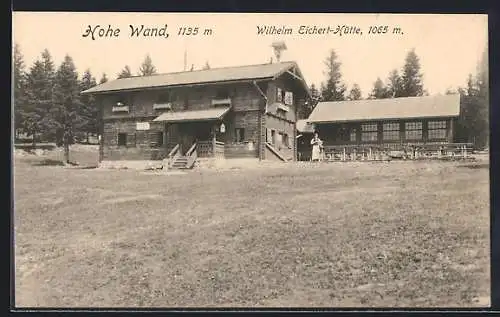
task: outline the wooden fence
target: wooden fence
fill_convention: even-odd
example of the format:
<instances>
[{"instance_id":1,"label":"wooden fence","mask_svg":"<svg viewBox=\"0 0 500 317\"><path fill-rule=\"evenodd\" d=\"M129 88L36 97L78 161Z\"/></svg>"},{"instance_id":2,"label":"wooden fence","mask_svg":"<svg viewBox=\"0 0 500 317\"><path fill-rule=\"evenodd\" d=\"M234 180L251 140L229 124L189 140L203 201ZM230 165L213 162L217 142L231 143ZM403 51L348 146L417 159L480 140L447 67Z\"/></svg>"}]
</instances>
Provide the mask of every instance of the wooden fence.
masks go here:
<instances>
[{"instance_id":1,"label":"wooden fence","mask_svg":"<svg viewBox=\"0 0 500 317\"><path fill-rule=\"evenodd\" d=\"M374 161L400 159L406 160L431 159L466 159L470 157L473 152L473 145L470 143L438 143L424 144L415 143L411 144L388 144L372 145L368 144L358 145L346 145L324 146L322 158L326 161Z\"/></svg>"}]
</instances>

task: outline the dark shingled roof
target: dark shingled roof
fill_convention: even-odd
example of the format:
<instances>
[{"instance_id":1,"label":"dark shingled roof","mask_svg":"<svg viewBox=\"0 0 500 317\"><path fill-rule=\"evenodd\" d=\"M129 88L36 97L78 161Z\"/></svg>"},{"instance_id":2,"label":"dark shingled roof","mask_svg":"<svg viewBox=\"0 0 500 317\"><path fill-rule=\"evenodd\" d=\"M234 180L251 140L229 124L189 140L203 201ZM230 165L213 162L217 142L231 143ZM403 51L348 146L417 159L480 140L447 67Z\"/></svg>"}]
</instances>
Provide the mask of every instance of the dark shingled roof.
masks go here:
<instances>
[{"instance_id":1,"label":"dark shingled roof","mask_svg":"<svg viewBox=\"0 0 500 317\"><path fill-rule=\"evenodd\" d=\"M99 85L82 92L82 94L111 92L115 91L134 90L148 88L158 88L163 87L189 85L247 80L270 79L277 77L289 70L295 67L298 73L300 73L298 66L295 62L283 62L276 63L231 67L215 68L205 70L201 70L160 74L149 76L138 76L127 78L113 80ZM307 85L303 82L305 89L307 89Z\"/></svg>"},{"instance_id":2,"label":"dark shingled roof","mask_svg":"<svg viewBox=\"0 0 500 317\"><path fill-rule=\"evenodd\" d=\"M417 97L408 97L381 99L331 102L322 102L318 103L307 120L309 123L359 121L395 119L426 118L433 117L455 117L459 115L460 111L460 94L454 94L452 95L441 95Z\"/></svg>"}]
</instances>

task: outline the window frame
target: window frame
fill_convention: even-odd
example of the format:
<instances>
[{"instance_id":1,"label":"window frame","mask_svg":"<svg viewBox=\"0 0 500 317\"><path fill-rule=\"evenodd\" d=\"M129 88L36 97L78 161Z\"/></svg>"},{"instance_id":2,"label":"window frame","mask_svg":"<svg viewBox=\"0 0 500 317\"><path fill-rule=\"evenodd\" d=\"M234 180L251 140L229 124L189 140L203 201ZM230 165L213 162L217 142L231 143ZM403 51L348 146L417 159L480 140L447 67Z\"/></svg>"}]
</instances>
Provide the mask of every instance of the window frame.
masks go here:
<instances>
[{"instance_id":1,"label":"window frame","mask_svg":"<svg viewBox=\"0 0 500 317\"><path fill-rule=\"evenodd\" d=\"M378 123L365 123L361 124L361 142L370 143L375 143L379 141L378 130ZM375 136L375 138L371 137L366 137L369 136Z\"/></svg>"},{"instance_id":2,"label":"window frame","mask_svg":"<svg viewBox=\"0 0 500 317\"><path fill-rule=\"evenodd\" d=\"M445 120L432 120L427 122L427 138L430 140L443 140L448 138L448 122ZM431 133L439 132L437 131L444 132L444 136L440 137L431 137ZM438 124L434 127L433 124Z\"/></svg>"},{"instance_id":3,"label":"window frame","mask_svg":"<svg viewBox=\"0 0 500 317\"><path fill-rule=\"evenodd\" d=\"M401 133L400 135L401 130L401 126L400 122L384 122L382 125L382 140L385 141L399 141L401 138ZM396 137L387 137L390 136L393 135Z\"/></svg>"},{"instance_id":4,"label":"window frame","mask_svg":"<svg viewBox=\"0 0 500 317\"><path fill-rule=\"evenodd\" d=\"M246 142L245 141L245 129L240 127L238 127L234 129L234 142L238 144Z\"/></svg>"},{"instance_id":5,"label":"window frame","mask_svg":"<svg viewBox=\"0 0 500 317\"><path fill-rule=\"evenodd\" d=\"M117 135L117 146L120 147L127 147L128 139L128 134L124 132L118 132ZM124 140L124 143L119 141L123 140L122 141ZM122 136L123 138L123 139L121 138ZM121 144L122 143L124 144Z\"/></svg>"},{"instance_id":6,"label":"window frame","mask_svg":"<svg viewBox=\"0 0 500 317\"><path fill-rule=\"evenodd\" d=\"M162 131L150 131L149 135L149 139L150 147L153 148L160 148L164 146L164 132ZM154 140L152 137L154 134ZM155 139L156 141L156 142L154 141Z\"/></svg>"},{"instance_id":7,"label":"window frame","mask_svg":"<svg viewBox=\"0 0 500 317\"><path fill-rule=\"evenodd\" d=\"M421 121L409 121L405 122L405 140L415 141L422 140L423 140L423 122ZM416 132L420 132L420 137L409 137L410 134L411 136L411 132L415 133Z\"/></svg>"}]
</instances>

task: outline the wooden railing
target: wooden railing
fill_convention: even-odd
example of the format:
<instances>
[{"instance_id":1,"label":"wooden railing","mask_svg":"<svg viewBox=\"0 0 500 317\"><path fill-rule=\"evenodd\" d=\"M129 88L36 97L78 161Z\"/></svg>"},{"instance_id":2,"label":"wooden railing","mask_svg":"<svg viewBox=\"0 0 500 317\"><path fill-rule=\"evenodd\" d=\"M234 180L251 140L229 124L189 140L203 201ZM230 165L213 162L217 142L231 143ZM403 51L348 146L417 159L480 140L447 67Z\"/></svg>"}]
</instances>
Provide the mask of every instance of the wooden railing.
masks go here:
<instances>
[{"instance_id":1,"label":"wooden railing","mask_svg":"<svg viewBox=\"0 0 500 317\"><path fill-rule=\"evenodd\" d=\"M213 155L213 146L212 141L200 141L198 142L197 143L197 148L198 156L201 157L212 157Z\"/></svg>"},{"instance_id":2,"label":"wooden railing","mask_svg":"<svg viewBox=\"0 0 500 317\"><path fill-rule=\"evenodd\" d=\"M224 157L224 142L216 141L200 141L197 143L197 147L198 157Z\"/></svg>"},{"instance_id":3,"label":"wooden railing","mask_svg":"<svg viewBox=\"0 0 500 317\"><path fill-rule=\"evenodd\" d=\"M176 159L180 156L181 156L180 148L180 144L177 144L169 153L167 157L168 159L168 164L169 168L171 168Z\"/></svg>"},{"instance_id":4,"label":"wooden railing","mask_svg":"<svg viewBox=\"0 0 500 317\"><path fill-rule=\"evenodd\" d=\"M186 156L188 159L186 165L187 168L192 168L194 165L196 161L197 157L197 143L194 143L188 151L187 150Z\"/></svg>"},{"instance_id":5,"label":"wooden railing","mask_svg":"<svg viewBox=\"0 0 500 317\"><path fill-rule=\"evenodd\" d=\"M216 141L215 140L214 149L214 157L221 158L225 157L224 156L224 142Z\"/></svg>"},{"instance_id":6,"label":"wooden railing","mask_svg":"<svg viewBox=\"0 0 500 317\"><path fill-rule=\"evenodd\" d=\"M391 144L377 144L347 145L336 145L324 146L322 158L328 161L346 161L367 160L371 161L375 160L404 159L417 159L436 158L440 159L453 158L468 158L473 151L473 145L470 143L422 143L400 144L395 143Z\"/></svg>"}]
</instances>

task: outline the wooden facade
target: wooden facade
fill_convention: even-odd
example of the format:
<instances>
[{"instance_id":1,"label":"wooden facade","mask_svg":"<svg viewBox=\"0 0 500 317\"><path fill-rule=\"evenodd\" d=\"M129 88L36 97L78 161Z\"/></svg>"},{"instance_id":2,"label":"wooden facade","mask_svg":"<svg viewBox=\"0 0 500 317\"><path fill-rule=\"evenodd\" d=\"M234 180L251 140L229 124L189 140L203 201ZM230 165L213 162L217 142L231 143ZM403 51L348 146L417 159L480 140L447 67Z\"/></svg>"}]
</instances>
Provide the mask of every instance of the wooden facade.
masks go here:
<instances>
[{"instance_id":1,"label":"wooden facade","mask_svg":"<svg viewBox=\"0 0 500 317\"><path fill-rule=\"evenodd\" d=\"M408 119L398 119L354 122L338 123L319 123L315 125L319 133L321 139L328 145L382 144L394 144L407 143L411 144L428 143L453 143L454 139L454 133L453 128L456 118L438 117L436 118Z\"/></svg>"},{"instance_id":2,"label":"wooden facade","mask_svg":"<svg viewBox=\"0 0 500 317\"><path fill-rule=\"evenodd\" d=\"M306 122L313 125L313 130L317 131L324 147L323 155L329 160L341 160L362 159L375 160L385 156L401 155L401 157L408 158L435 156L439 157L447 153L451 156L462 152L466 157L471 148L470 144L456 143L456 127L460 112L460 95L438 95L432 96L332 102L320 102L313 111ZM301 150L300 157L306 158L310 156L311 149L306 141L313 133L304 133L304 138L301 142ZM398 151L403 154L393 154Z\"/></svg>"},{"instance_id":3,"label":"wooden facade","mask_svg":"<svg viewBox=\"0 0 500 317\"><path fill-rule=\"evenodd\" d=\"M293 68L272 78L264 80L242 79L237 81L200 83L195 85L173 85L159 88L143 87L137 89L106 91L95 94L102 111L102 119L100 153L101 160L161 160L167 158L174 147L184 156L196 142L197 157L213 157L271 159L265 148L270 146L279 157L292 160L296 157L296 139L295 124L297 111L308 97L309 93L305 85L298 80ZM217 118L196 118L191 115L186 119L159 121L164 113L180 114L225 108L229 110Z\"/></svg>"}]
</instances>

